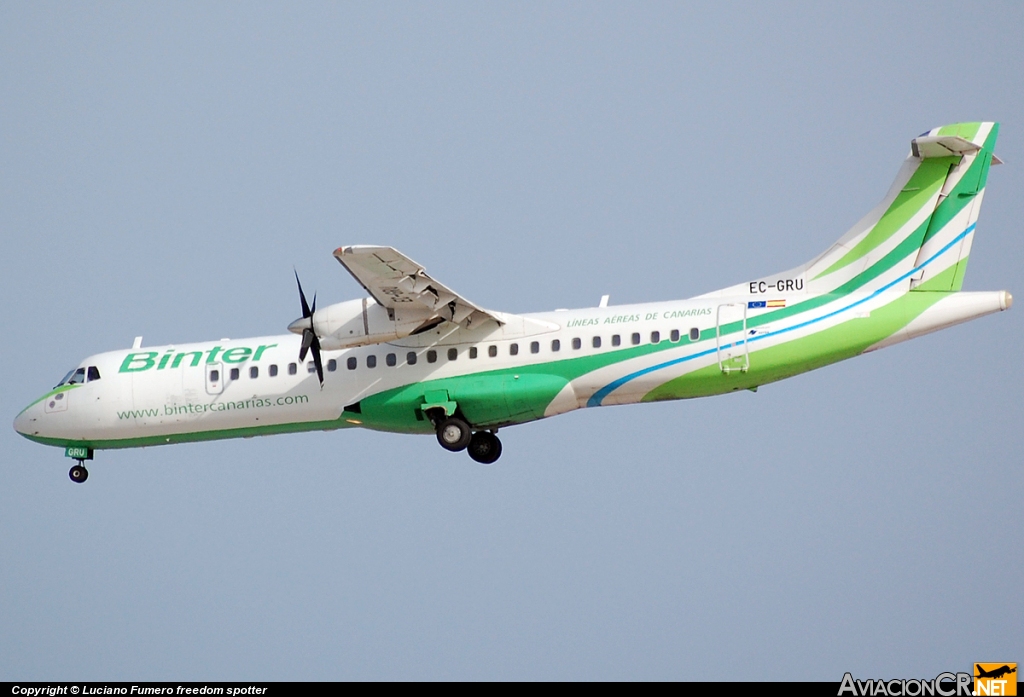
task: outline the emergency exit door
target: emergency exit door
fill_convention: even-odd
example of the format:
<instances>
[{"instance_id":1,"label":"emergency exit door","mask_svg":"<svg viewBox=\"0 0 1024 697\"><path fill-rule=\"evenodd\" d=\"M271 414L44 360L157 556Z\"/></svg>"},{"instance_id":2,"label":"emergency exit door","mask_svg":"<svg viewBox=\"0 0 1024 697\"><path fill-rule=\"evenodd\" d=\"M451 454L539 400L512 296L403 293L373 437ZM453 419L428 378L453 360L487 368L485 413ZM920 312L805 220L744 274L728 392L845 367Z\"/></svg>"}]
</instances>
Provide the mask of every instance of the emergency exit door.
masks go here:
<instances>
[{"instance_id":1,"label":"emergency exit door","mask_svg":"<svg viewBox=\"0 0 1024 697\"><path fill-rule=\"evenodd\" d=\"M224 370L222 364L218 363L210 363L205 364L206 382L206 390L209 395L218 395L223 392L225 380Z\"/></svg>"}]
</instances>

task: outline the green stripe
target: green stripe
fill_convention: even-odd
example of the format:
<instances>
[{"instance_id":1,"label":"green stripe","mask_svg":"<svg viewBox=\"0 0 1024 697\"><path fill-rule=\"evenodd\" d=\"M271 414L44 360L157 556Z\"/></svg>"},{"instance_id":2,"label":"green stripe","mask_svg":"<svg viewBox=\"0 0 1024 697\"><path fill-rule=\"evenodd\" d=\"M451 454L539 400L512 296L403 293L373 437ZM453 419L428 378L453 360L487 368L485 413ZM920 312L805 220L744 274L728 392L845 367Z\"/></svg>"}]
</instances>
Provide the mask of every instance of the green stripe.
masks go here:
<instances>
[{"instance_id":1,"label":"green stripe","mask_svg":"<svg viewBox=\"0 0 1024 697\"><path fill-rule=\"evenodd\" d=\"M961 258L955 267L954 274L951 284L950 290L955 292L962 290L963 281L969 257L969 256Z\"/></svg>"},{"instance_id":2,"label":"green stripe","mask_svg":"<svg viewBox=\"0 0 1024 697\"><path fill-rule=\"evenodd\" d=\"M859 355L867 348L893 335L930 307L949 294L940 292L918 292L948 286L954 270L952 266L914 291L902 295L889 304L872 311L869 318L853 318L833 327L785 343L750 352L750 369L746 372L723 373L717 363L669 380L646 394L641 401L646 402L707 396L755 387L777 381Z\"/></svg>"},{"instance_id":3,"label":"green stripe","mask_svg":"<svg viewBox=\"0 0 1024 697\"><path fill-rule=\"evenodd\" d=\"M872 229L856 246L826 270L816 276L814 280L830 274L859 260L876 249L900 229L929 202L942 186L949 172L950 166L958 161L959 157L943 157L923 160L902 190Z\"/></svg>"},{"instance_id":4,"label":"green stripe","mask_svg":"<svg viewBox=\"0 0 1024 697\"><path fill-rule=\"evenodd\" d=\"M938 205L932 217L928 233L923 241L926 242L940 232L950 220L960 213L976 194L984 188L987 178L991 156L990 151L983 150L976 158L968 170L950 192L948 196Z\"/></svg>"},{"instance_id":5,"label":"green stripe","mask_svg":"<svg viewBox=\"0 0 1024 697\"><path fill-rule=\"evenodd\" d=\"M919 249L928 224L927 220L878 262L829 293L816 296L791 306L748 319L747 326L753 327L778 321L834 302L860 289ZM730 333L742 329L742 321L723 326L722 333ZM710 335L714 336L713 328Z\"/></svg>"},{"instance_id":6,"label":"green stripe","mask_svg":"<svg viewBox=\"0 0 1024 697\"><path fill-rule=\"evenodd\" d=\"M51 397L56 394L69 391L82 386L81 382L74 384L68 384L60 385L56 387L31 403L18 413L18 417L33 406Z\"/></svg>"}]
</instances>

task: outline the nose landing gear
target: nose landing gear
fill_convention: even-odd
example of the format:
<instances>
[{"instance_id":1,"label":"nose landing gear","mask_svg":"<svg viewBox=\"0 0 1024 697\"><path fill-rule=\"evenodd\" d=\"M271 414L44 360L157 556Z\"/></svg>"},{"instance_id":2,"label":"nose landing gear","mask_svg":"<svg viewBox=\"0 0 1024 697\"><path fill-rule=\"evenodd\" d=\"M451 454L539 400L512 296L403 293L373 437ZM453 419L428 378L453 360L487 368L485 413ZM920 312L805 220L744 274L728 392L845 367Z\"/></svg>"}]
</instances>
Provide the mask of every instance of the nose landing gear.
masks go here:
<instances>
[{"instance_id":1,"label":"nose landing gear","mask_svg":"<svg viewBox=\"0 0 1024 697\"><path fill-rule=\"evenodd\" d=\"M82 462L80 462L72 467L69 472L69 476L72 481L76 483L84 483L88 477L88 471Z\"/></svg>"}]
</instances>

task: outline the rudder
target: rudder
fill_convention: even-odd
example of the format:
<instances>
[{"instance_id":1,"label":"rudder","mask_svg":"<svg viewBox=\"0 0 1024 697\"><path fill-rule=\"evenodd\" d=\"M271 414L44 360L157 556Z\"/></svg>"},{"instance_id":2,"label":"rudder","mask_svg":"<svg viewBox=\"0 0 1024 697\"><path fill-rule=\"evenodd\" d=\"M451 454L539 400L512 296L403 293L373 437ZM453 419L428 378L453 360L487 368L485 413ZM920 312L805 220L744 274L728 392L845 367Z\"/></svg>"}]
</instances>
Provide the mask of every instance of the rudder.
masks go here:
<instances>
[{"instance_id":1,"label":"rudder","mask_svg":"<svg viewBox=\"0 0 1024 697\"><path fill-rule=\"evenodd\" d=\"M915 268L925 265L912 280L911 288L946 291L961 291L990 167L1000 162L993 152L1000 128L998 123L982 122L950 125L930 131L924 138L941 141L951 139L963 141L963 153L945 183L915 263Z\"/></svg>"}]
</instances>

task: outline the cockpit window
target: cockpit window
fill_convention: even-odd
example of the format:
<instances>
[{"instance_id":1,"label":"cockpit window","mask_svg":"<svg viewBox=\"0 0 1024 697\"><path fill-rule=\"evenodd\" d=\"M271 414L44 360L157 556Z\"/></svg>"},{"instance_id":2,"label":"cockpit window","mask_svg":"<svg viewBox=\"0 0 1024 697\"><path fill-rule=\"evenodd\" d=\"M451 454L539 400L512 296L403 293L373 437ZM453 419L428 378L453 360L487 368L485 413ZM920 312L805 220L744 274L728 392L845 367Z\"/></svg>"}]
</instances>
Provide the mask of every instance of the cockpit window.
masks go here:
<instances>
[{"instance_id":1,"label":"cockpit window","mask_svg":"<svg viewBox=\"0 0 1024 697\"><path fill-rule=\"evenodd\" d=\"M72 377L76 373L75 369L71 369L55 386L56 388L62 385L67 384Z\"/></svg>"},{"instance_id":2,"label":"cockpit window","mask_svg":"<svg viewBox=\"0 0 1024 697\"><path fill-rule=\"evenodd\" d=\"M93 366L88 367L87 377L89 382L95 381L100 379L100 374L97 367Z\"/></svg>"},{"instance_id":3,"label":"cockpit window","mask_svg":"<svg viewBox=\"0 0 1024 697\"><path fill-rule=\"evenodd\" d=\"M67 384L79 384L85 382L86 374L86 369L83 367L76 369L67 382Z\"/></svg>"}]
</instances>

